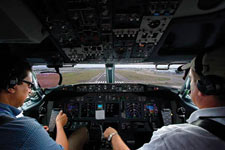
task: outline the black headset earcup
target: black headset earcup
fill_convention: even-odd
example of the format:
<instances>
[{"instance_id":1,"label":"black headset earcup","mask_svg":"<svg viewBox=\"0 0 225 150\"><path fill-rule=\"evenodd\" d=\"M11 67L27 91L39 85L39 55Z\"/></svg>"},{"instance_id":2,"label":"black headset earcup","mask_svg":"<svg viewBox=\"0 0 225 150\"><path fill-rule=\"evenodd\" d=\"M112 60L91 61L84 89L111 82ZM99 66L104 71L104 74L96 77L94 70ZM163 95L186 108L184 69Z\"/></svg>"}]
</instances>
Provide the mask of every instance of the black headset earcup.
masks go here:
<instances>
[{"instance_id":1,"label":"black headset earcup","mask_svg":"<svg viewBox=\"0 0 225 150\"><path fill-rule=\"evenodd\" d=\"M206 88L202 80L198 80L197 83L197 87L200 92L204 94L206 94Z\"/></svg>"},{"instance_id":2,"label":"black headset earcup","mask_svg":"<svg viewBox=\"0 0 225 150\"><path fill-rule=\"evenodd\" d=\"M221 93L225 91L224 90L223 83L224 83L222 79L216 76L212 75L208 75L208 76L201 77L201 79L197 81L197 86L199 90L200 91L204 94L208 95L212 95L223 94Z\"/></svg>"},{"instance_id":3,"label":"black headset earcup","mask_svg":"<svg viewBox=\"0 0 225 150\"><path fill-rule=\"evenodd\" d=\"M18 83L18 79L16 78L11 79L9 80L9 84L8 87L11 88L12 88Z\"/></svg>"},{"instance_id":4,"label":"black headset earcup","mask_svg":"<svg viewBox=\"0 0 225 150\"><path fill-rule=\"evenodd\" d=\"M15 70L16 70L13 66L12 69L8 71L9 73L7 81L6 90L10 89L8 88L13 88L17 83L18 85L18 79L15 74Z\"/></svg>"}]
</instances>

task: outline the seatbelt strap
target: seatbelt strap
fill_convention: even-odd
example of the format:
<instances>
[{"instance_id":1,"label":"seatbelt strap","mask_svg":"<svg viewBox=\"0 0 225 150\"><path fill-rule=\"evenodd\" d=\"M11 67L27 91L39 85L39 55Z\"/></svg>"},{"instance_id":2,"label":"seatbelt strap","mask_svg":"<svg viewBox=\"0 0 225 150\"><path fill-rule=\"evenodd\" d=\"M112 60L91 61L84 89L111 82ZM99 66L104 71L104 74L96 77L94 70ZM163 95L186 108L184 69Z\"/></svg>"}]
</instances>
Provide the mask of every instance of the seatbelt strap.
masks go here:
<instances>
[{"instance_id":1,"label":"seatbelt strap","mask_svg":"<svg viewBox=\"0 0 225 150\"><path fill-rule=\"evenodd\" d=\"M203 128L209 132L216 136L222 140L225 141L225 125L219 123L213 120L209 119L199 119L191 123L192 124Z\"/></svg>"},{"instance_id":2,"label":"seatbelt strap","mask_svg":"<svg viewBox=\"0 0 225 150\"><path fill-rule=\"evenodd\" d=\"M4 124L13 120L14 120L16 119L11 117L5 116L0 116L0 126Z\"/></svg>"}]
</instances>

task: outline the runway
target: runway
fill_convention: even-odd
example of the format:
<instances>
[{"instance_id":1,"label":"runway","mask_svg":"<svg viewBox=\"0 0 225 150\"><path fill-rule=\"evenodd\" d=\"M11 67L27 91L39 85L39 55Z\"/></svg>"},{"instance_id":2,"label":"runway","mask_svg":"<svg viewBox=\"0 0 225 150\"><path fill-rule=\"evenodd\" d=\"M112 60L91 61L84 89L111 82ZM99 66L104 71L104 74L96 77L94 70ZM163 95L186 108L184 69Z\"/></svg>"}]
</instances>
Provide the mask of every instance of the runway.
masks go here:
<instances>
[{"instance_id":1,"label":"runway","mask_svg":"<svg viewBox=\"0 0 225 150\"><path fill-rule=\"evenodd\" d=\"M94 77L90 80L89 79L89 83L107 83L106 78L106 72L102 72L104 73L101 73ZM117 73L115 73L115 83L128 83L129 81L127 78Z\"/></svg>"}]
</instances>

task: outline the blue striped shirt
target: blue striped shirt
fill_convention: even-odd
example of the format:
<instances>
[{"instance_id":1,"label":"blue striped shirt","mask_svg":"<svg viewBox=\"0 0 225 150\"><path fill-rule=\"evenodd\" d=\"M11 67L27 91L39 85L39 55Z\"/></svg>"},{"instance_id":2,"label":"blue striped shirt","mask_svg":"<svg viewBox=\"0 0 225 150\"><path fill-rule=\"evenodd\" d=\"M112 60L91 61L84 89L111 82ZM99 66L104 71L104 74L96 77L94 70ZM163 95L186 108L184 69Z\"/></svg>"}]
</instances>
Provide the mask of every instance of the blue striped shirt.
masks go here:
<instances>
[{"instance_id":1,"label":"blue striped shirt","mask_svg":"<svg viewBox=\"0 0 225 150\"><path fill-rule=\"evenodd\" d=\"M7 116L15 118L15 120L11 121L0 126L0 150L63 150L64 148L53 140L45 130L42 125L39 124L35 119L28 117L23 117L17 118L15 117L21 113L21 111L20 110L12 106L0 103L0 116L4 115Z\"/></svg>"}]
</instances>

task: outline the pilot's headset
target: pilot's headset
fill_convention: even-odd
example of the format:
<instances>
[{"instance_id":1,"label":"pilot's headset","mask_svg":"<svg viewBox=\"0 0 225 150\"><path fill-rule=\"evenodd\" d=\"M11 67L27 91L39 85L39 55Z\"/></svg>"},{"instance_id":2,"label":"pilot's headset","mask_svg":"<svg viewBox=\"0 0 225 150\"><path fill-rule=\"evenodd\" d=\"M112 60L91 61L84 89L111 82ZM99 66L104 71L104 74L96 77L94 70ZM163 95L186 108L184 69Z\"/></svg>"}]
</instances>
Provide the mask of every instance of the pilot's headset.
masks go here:
<instances>
[{"instance_id":1,"label":"pilot's headset","mask_svg":"<svg viewBox=\"0 0 225 150\"><path fill-rule=\"evenodd\" d=\"M18 85L19 80L16 73L16 69L15 66L9 66L11 67L7 70L8 72L7 71L8 75L8 76L6 80L6 90L10 89L8 88L13 88L17 83Z\"/></svg>"},{"instance_id":2,"label":"pilot's headset","mask_svg":"<svg viewBox=\"0 0 225 150\"><path fill-rule=\"evenodd\" d=\"M205 53L202 53L196 57L194 63L195 63L194 68L195 72L200 76L200 80L197 81L197 86L200 92L201 92L206 95L217 95L224 94L225 90L225 85L224 78L221 77L217 75L204 75L203 71L205 70L203 69L211 69L209 68L213 66L204 65L203 63L203 59L205 55ZM212 62L207 62L210 63ZM216 67L215 65L214 67Z\"/></svg>"}]
</instances>

